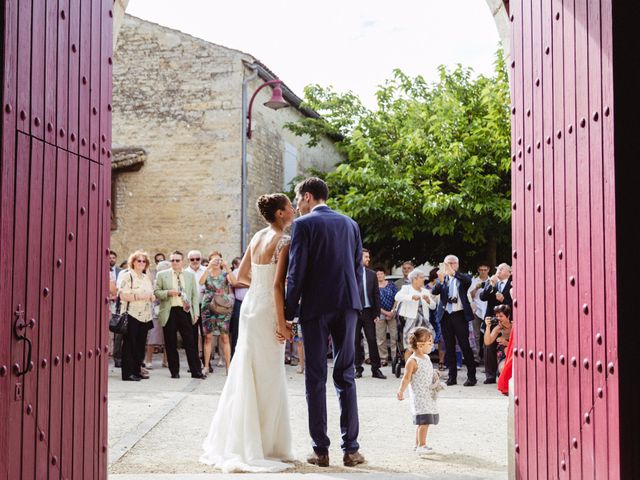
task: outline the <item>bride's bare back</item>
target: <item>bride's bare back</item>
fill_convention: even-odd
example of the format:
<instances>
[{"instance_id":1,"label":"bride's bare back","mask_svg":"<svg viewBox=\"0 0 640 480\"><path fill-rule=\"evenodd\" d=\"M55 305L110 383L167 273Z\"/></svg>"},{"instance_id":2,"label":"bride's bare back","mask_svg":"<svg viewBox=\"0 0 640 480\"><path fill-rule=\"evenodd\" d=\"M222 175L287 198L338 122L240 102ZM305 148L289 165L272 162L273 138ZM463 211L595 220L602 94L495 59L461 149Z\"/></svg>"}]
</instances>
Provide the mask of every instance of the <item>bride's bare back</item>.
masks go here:
<instances>
[{"instance_id":1,"label":"bride's bare back","mask_svg":"<svg viewBox=\"0 0 640 480\"><path fill-rule=\"evenodd\" d=\"M256 264L271 264L277 262L277 249L281 239L285 236L283 232L278 232L269 227L267 227L255 234L250 245L252 262Z\"/></svg>"}]
</instances>

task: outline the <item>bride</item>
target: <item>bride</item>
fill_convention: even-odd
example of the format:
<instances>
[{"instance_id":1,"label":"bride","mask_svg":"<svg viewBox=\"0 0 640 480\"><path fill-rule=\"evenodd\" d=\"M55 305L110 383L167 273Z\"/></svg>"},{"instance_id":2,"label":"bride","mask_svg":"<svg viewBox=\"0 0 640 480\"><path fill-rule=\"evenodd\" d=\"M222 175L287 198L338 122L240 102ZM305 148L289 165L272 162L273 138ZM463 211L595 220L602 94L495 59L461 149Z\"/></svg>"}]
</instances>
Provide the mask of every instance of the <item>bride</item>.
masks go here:
<instances>
[{"instance_id":1,"label":"bride","mask_svg":"<svg viewBox=\"0 0 640 480\"><path fill-rule=\"evenodd\" d=\"M238 342L226 382L207 436L203 443L204 452L199 461L220 469L225 473L238 472L280 472L294 465L283 461L292 460L291 435L284 361L284 344L279 340L292 338L284 317L284 291L290 238L283 231L294 221L295 211L288 197L282 194L261 195L257 202L258 209L269 225L254 236L238 270L238 282L251 286L243 301L240 313Z\"/></svg>"}]
</instances>

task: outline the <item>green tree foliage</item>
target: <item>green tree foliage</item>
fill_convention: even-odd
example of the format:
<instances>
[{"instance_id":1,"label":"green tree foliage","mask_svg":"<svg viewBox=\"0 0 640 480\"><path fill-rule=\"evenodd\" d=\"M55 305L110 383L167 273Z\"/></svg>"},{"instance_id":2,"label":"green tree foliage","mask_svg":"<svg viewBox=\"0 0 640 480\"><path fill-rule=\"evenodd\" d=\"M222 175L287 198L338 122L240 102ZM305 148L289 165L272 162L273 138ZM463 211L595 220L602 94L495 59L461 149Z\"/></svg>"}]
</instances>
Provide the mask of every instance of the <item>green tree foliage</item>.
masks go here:
<instances>
[{"instance_id":1,"label":"green tree foliage","mask_svg":"<svg viewBox=\"0 0 640 480\"><path fill-rule=\"evenodd\" d=\"M298 135L308 135L310 145L315 145L324 134L338 140L337 145L347 159L333 171L323 176L330 186L331 206L354 218L361 226L365 245L372 249L376 259L389 265L405 259L438 263L446 253L455 253L465 260L466 268L473 268L473 263L482 258L492 261L510 258L510 133L508 80L501 51L496 54L495 71L492 76L474 75L471 69L459 66L451 71L443 67L439 67L439 81L429 85L421 76L411 78L399 70L377 92L377 110L367 109L353 93L341 94L314 84L305 88L305 105L321 114L321 119L306 118L287 127Z\"/></svg>"}]
</instances>

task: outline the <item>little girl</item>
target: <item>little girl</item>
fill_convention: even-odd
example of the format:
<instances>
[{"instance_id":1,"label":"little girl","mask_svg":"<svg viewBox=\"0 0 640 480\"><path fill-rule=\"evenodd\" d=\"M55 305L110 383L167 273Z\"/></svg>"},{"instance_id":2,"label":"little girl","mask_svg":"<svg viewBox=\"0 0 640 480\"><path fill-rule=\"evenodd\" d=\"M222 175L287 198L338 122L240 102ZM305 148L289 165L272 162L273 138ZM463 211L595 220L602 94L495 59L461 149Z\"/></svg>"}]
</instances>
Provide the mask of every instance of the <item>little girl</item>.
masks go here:
<instances>
[{"instance_id":1,"label":"little girl","mask_svg":"<svg viewBox=\"0 0 640 480\"><path fill-rule=\"evenodd\" d=\"M437 425L439 421L439 416L436 402L437 392L441 389L439 372L433 369L432 363L428 355L433 346L433 335L426 327L418 327L409 334L409 344L413 353L407 361L405 371L400 388L397 394L398 400L403 400L405 391L408 386L409 390L413 422L416 426L415 450L418 455L429 454L433 453L432 448L426 446L426 438L429 425Z\"/></svg>"}]
</instances>

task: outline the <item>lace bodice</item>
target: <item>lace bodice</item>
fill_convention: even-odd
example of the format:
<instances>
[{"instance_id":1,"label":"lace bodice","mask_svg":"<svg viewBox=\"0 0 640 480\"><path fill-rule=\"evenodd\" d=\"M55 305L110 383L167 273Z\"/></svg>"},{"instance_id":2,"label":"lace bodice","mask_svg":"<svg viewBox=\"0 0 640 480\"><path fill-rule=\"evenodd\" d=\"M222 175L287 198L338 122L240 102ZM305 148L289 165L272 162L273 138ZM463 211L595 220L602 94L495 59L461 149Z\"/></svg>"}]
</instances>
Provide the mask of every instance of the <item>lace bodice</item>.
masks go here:
<instances>
[{"instance_id":1,"label":"lace bodice","mask_svg":"<svg viewBox=\"0 0 640 480\"><path fill-rule=\"evenodd\" d=\"M290 236L284 234L276 246L272 257L270 263L266 264L252 263L251 285L250 290L253 296L260 297L260 298L273 296L273 284L278 258L283 249L290 243Z\"/></svg>"},{"instance_id":2,"label":"lace bodice","mask_svg":"<svg viewBox=\"0 0 640 480\"><path fill-rule=\"evenodd\" d=\"M283 248L287 246L291 241L291 237L288 235L283 235L279 241L275 249L274 254L271 261L272 264L276 264L278 260L280 254Z\"/></svg>"}]
</instances>

